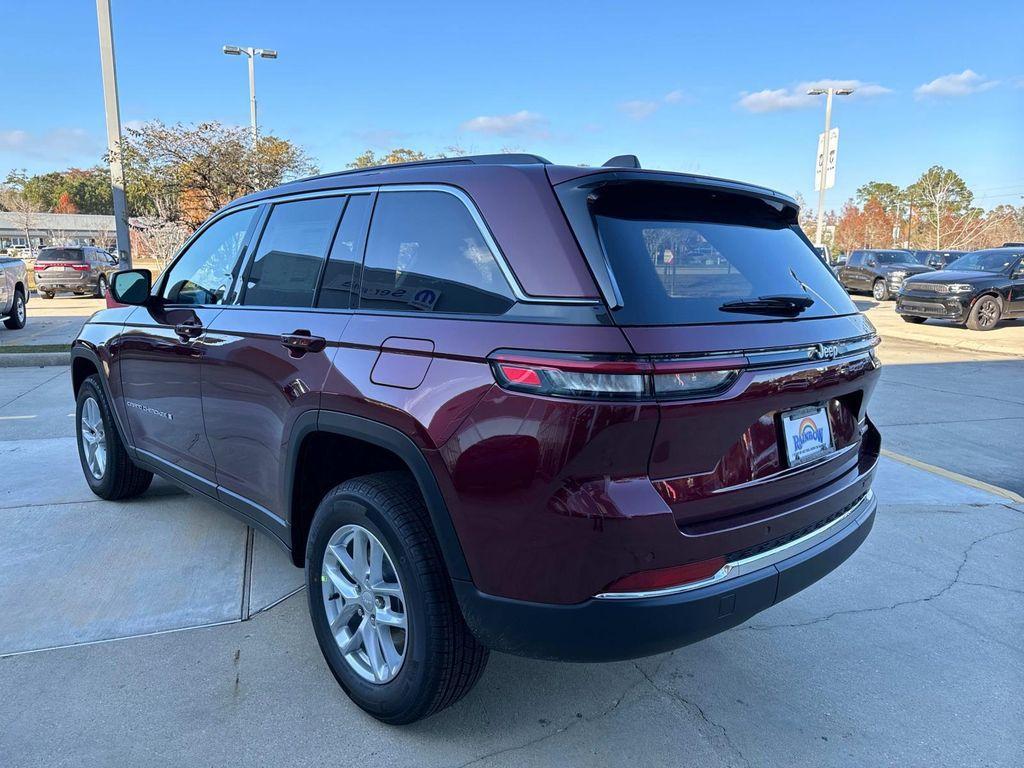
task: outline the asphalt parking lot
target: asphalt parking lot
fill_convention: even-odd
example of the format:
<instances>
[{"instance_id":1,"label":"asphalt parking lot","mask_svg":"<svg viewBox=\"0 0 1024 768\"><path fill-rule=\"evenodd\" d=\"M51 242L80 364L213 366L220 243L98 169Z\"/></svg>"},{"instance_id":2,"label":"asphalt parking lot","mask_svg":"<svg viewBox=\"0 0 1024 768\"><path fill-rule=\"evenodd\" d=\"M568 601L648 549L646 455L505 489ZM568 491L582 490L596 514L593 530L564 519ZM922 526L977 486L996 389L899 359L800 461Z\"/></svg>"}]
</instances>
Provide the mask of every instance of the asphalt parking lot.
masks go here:
<instances>
[{"instance_id":1,"label":"asphalt parking lot","mask_svg":"<svg viewBox=\"0 0 1024 768\"><path fill-rule=\"evenodd\" d=\"M82 480L75 451L69 373L63 367L0 370L0 766L257 765L532 766L571 765L712 766L1014 766L1024 752L1024 554L1024 487L1024 360L887 338L881 350L886 367L871 410L894 457L884 457L875 486L881 503L874 531L857 554L830 577L740 627L697 645L634 663L575 665L533 661L495 654L479 685L460 704L410 728L384 727L352 706L327 671L309 625L300 573L267 540L201 502L160 483L134 503L97 501Z\"/></svg>"}]
</instances>

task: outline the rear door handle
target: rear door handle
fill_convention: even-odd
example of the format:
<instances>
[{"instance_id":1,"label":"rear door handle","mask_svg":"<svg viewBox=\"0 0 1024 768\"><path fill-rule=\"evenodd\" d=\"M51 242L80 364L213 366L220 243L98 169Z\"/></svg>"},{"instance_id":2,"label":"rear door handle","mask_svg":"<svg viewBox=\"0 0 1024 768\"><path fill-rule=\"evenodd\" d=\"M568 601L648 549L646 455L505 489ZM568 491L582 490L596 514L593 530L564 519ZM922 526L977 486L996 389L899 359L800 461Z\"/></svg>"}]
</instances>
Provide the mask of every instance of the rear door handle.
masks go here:
<instances>
[{"instance_id":1,"label":"rear door handle","mask_svg":"<svg viewBox=\"0 0 1024 768\"><path fill-rule=\"evenodd\" d=\"M195 319L194 321L182 322L175 325L175 332L181 340L185 341L193 339L202 334L204 329L202 323Z\"/></svg>"},{"instance_id":2,"label":"rear door handle","mask_svg":"<svg viewBox=\"0 0 1024 768\"><path fill-rule=\"evenodd\" d=\"M309 330L299 329L290 334L283 334L280 338L282 346L286 347L292 357L300 357L304 355L308 352L320 352L325 349L327 343L324 337L311 335Z\"/></svg>"}]
</instances>

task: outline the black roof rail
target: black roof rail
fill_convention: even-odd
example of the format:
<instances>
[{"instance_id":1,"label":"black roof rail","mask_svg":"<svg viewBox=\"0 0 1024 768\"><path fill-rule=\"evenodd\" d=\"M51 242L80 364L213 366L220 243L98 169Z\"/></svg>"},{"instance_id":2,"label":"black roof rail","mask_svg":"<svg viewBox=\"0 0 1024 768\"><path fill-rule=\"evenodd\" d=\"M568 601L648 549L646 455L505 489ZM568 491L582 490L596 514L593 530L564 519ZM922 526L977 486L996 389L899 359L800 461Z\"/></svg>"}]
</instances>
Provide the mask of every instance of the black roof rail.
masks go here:
<instances>
[{"instance_id":1,"label":"black roof rail","mask_svg":"<svg viewBox=\"0 0 1024 768\"><path fill-rule=\"evenodd\" d=\"M1000 247L1024 247L1024 242L1006 242Z\"/></svg>"},{"instance_id":2,"label":"black roof rail","mask_svg":"<svg viewBox=\"0 0 1024 768\"><path fill-rule=\"evenodd\" d=\"M385 170L422 166L467 164L488 165L498 165L551 164L550 160L538 155L522 153L506 153L504 154L469 155L446 158L437 158L378 165L333 172L301 178L287 182L282 186L341 176Z\"/></svg>"}]
</instances>

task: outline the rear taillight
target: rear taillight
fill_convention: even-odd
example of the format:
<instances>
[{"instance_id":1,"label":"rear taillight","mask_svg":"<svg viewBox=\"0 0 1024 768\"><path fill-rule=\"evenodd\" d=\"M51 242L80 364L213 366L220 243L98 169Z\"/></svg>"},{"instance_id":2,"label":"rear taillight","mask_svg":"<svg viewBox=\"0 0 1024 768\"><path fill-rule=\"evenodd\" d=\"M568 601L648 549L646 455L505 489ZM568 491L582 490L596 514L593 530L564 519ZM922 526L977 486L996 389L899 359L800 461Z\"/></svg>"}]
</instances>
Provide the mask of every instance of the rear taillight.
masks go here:
<instances>
[{"instance_id":1,"label":"rear taillight","mask_svg":"<svg viewBox=\"0 0 1024 768\"><path fill-rule=\"evenodd\" d=\"M506 352L499 352L490 357L496 382L505 389L549 396L621 400L672 399L705 396L723 391L733 382L747 360L741 357L678 361L641 358L612 358L596 356Z\"/></svg>"},{"instance_id":2,"label":"rear taillight","mask_svg":"<svg viewBox=\"0 0 1024 768\"><path fill-rule=\"evenodd\" d=\"M89 271L90 267L86 264L72 264L71 267L76 271Z\"/></svg>"},{"instance_id":3,"label":"rear taillight","mask_svg":"<svg viewBox=\"0 0 1024 768\"><path fill-rule=\"evenodd\" d=\"M683 565L638 572L623 577L613 582L606 588L603 593L641 592L664 590L710 579L727 566L725 556L694 562Z\"/></svg>"},{"instance_id":4,"label":"rear taillight","mask_svg":"<svg viewBox=\"0 0 1024 768\"><path fill-rule=\"evenodd\" d=\"M36 264L33 268L35 272L43 271L47 269L49 265L44 264L40 265L41 264Z\"/></svg>"}]
</instances>

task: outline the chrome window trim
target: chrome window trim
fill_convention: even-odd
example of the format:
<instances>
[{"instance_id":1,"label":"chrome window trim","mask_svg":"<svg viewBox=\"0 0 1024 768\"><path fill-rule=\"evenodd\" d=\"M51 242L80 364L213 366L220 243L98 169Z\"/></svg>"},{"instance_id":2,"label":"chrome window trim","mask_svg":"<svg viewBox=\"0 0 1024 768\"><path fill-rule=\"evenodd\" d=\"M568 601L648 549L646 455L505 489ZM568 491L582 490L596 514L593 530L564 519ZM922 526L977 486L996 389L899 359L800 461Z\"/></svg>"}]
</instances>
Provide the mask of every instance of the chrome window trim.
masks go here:
<instances>
[{"instance_id":1,"label":"chrome window trim","mask_svg":"<svg viewBox=\"0 0 1024 768\"><path fill-rule=\"evenodd\" d=\"M710 586L745 575L770 566L808 550L830 537L854 518L858 525L876 508L874 491L869 489L855 506L842 515L821 528L811 532L771 550L739 560L727 563L715 574L705 579L659 590L602 593L595 595L595 599L611 600L642 599L674 595Z\"/></svg>"},{"instance_id":2,"label":"chrome window trim","mask_svg":"<svg viewBox=\"0 0 1024 768\"><path fill-rule=\"evenodd\" d=\"M437 183L422 183L418 184L386 184L370 186L332 189L301 193L285 194L265 198L224 209L206 222L179 251L179 255L190 245L191 241L218 218L232 212L259 205L273 205L279 203L320 197L378 193L379 194L409 192L436 191L447 193L459 199L466 208L491 252L511 291L515 300L526 303L545 304L571 304L600 305L600 299L565 297L532 296L524 291L472 199L462 190L452 185Z\"/></svg>"}]
</instances>

